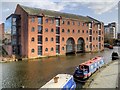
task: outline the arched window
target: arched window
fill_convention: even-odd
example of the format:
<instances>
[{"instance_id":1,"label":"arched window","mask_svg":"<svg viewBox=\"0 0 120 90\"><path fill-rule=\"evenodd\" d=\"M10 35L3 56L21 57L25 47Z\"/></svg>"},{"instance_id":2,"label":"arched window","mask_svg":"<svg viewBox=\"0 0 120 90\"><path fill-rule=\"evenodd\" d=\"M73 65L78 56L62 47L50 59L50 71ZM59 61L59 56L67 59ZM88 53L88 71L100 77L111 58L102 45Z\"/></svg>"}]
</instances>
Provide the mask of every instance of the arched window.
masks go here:
<instances>
[{"instance_id":1,"label":"arched window","mask_svg":"<svg viewBox=\"0 0 120 90\"><path fill-rule=\"evenodd\" d=\"M54 32L54 29L52 27L51 32Z\"/></svg>"},{"instance_id":2,"label":"arched window","mask_svg":"<svg viewBox=\"0 0 120 90\"><path fill-rule=\"evenodd\" d=\"M54 51L54 48L52 46L51 51Z\"/></svg>"},{"instance_id":3,"label":"arched window","mask_svg":"<svg viewBox=\"0 0 120 90\"><path fill-rule=\"evenodd\" d=\"M33 38L32 36L31 41L34 41L34 37Z\"/></svg>"},{"instance_id":4,"label":"arched window","mask_svg":"<svg viewBox=\"0 0 120 90\"><path fill-rule=\"evenodd\" d=\"M52 36L51 41L54 41L54 38Z\"/></svg>"},{"instance_id":5,"label":"arched window","mask_svg":"<svg viewBox=\"0 0 120 90\"><path fill-rule=\"evenodd\" d=\"M70 21L69 22L68 20L67 25L70 25Z\"/></svg>"},{"instance_id":6,"label":"arched window","mask_svg":"<svg viewBox=\"0 0 120 90\"><path fill-rule=\"evenodd\" d=\"M67 32L70 33L70 32L69 28Z\"/></svg>"},{"instance_id":7,"label":"arched window","mask_svg":"<svg viewBox=\"0 0 120 90\"><path fill-rule=\"evenodd\" d=\"M33 49L31 49L31 51L33 54L35 50Z\"/></svg>"},{"instance_id":8,"label":"arched window","mask_svg":"<svg viewBox=\"0 0 120 90\"><path fill-rule=\"evenodd\" d=\"M64 41L64 37L62 37L62 41Z\"/></svg>"},{"instance_id":9,"label":"arched window","mask_svg":"<svg viewBox=\"0 0 120 90\"><path fill-rule=\"evenodd\" d=\"M48 38L46 36L45 41L48 41Z\"/></svg>"},{"instance_id":10,"label":"arched window","mask_svg":"<svg viewBox=\"0 0 120 90\"><path fill-rule=\"evenodd\" d=\"M35 30L35 28L33 26L31 30L33 33Z\"/></svg>"},{"instance_id":11,"label":"arched window","mask_svg":"<svg viewBox=\"0 0 120 90\"><path fill-rule=\"evenodd\" d=\"M48 32L48 28L47 29L46 27L45 32Z\"/></svg>"},{"instance_id":12,"label":"arched window","mask_svg":"<svg viewBox=\"0 0 120 90\"><path fill-rule=\"evenodd\" d=\"M48 49L48 48L46 48L45 50L47 53Z\"/></svg>"}]
</instances>

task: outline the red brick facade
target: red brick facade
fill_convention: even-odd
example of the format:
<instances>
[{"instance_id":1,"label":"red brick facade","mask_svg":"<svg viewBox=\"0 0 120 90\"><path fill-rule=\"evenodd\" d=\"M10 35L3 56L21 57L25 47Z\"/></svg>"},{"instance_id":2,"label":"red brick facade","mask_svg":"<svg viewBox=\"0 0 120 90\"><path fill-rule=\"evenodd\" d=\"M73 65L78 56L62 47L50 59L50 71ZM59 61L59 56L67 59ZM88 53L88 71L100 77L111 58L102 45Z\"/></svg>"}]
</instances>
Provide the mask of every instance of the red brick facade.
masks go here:
<instances>
[{"instance_id":1,"label":"red brick facade","mask_svg":"<svg viewBox=\"0 0 120 90\"><path fill-rule=\"evenodd\" d=\"M60 19L60 26L58 26L60 29L60 34L58 35L56 33L56 21L54 16L50 16L44 15L44 13L41 14L43 15L31 15L26 12L19 4L16 9L15 14L20 14L21 16L21 46L22 44L21 50L22 56L25 56L29 58L34 58L39 57L38 52L38 46L42 46L42 55L40 56L51 56L56 55L56 36L58 36L60 37L60 44L59 42L60 49L59 54L61 55L65 55L66 53L66 43L68 39L69 38L73 38L75 42L75 45L79 44L78 43L78 39L81 38L83 39L85 44L84 43L85 51L86 52L93 51L100 51L104 50L104 34L103 29L104 31L104 25L102 22L98 23L94 22L94 20L90 22L91 24L92 22L92 28L89 28L89 24L90 23L79 19L70 18L62 17L58 18ZM38 44L38 35L42 36L42 44ZM41 26L42 26L42 34L38 34L38 25ZM42 16L42 24L38 24L38 16ZM92 29L92 35L88 34L90 33L90 29ZM101 29L98 29L98 25L101 25ZM90 42L90 35L92 38L92 42ZM101 38L100 42L99 40L98 36L102 37ZM92 49L90 49L90 44L92 44ZM34 22L32 22L32 18L34 18ZM70 25L68 25L68 20L70 23ZM32 29L34 26L34 31L32 31ZM68 33L68 28L71 31L69 32ZM48 19L48 22L46 22L46 19ZM46 38L48 38L48 41L46 41ZM33 42L32 39L32 38L34 38ZM62 31L64 28L64 32ZM99 31L100 31L100 35L99 35ZM32 49L34 49L33 51L32 53ZM53 31L50 30L53 29ZM53 40L50 39L53 38ZM64 25L63 23L64 20ZM47 31L45 30L48 29ZM47 47L47 52L46 50Z\"/></svg>"}]
</instances>

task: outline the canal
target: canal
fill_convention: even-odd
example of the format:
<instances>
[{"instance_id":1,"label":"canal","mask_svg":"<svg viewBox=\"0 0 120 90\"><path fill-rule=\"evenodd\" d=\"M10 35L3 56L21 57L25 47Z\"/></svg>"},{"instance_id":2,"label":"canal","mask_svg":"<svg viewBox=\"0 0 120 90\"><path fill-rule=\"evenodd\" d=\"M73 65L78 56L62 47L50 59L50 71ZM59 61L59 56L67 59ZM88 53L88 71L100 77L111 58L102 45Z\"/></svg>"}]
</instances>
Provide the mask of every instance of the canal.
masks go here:
<instances>
[{"instance_id":1,"label":"canal","mask_svg":"<svg viewBox=\"0 0 120 90\"><path fill-rule=\"evenodd\" d=\"M2 88L18 88L22 86L25 86L25 88L39 88L43 85L53 77L58 74L60 73L64 73L73 74L74 72L75 67L79 65L79 64L88 60L96 56L103 56L105 59L105 63L107 63L111 61L111 55L113 51L118 51L118 47L114 47L114 49L105 49L104 51L96 53L89 53L81 54L66 56L56 57L40 59L36 60L24 61L14 62L4 63L0 63L0 67L2 67L1 71L0 69L0 74L2 74L2 77L1 76L0 79L2 78Z\"/></svg>"}]
</instances>

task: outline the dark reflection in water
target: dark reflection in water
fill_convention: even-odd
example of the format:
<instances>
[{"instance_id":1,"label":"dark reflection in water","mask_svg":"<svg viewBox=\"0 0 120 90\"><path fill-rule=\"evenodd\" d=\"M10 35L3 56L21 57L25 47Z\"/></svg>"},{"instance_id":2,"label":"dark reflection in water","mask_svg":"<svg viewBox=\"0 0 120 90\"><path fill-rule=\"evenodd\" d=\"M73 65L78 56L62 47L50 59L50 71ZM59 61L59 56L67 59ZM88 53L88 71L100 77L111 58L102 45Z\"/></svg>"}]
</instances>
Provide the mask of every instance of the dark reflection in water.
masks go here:
<instances>
[{"instance_id":1,"label":"dark reflection in water","mask_svg":"<svg viewBox=\"0 0 120 90\"><path fill-rule=\"evenodd\" d=\"M27 61L13 62L0 64L1 66L2 64L2 87L5 88L17 88L23 86L25 86L25 88L39 88L43 85L53 77L58 74L60 73L64 73L73 74L74 72L75 67L79 65L80 63L84 62L89 59L99 55L100 56L104 56L105 60L106 63L110 61L111 59L111 55L113 51L118 51L118 49L116 46L113 50L105 49L105 51L97 53L90 53L80 54L68 56L55 57L51 58L46 58L39 60Z\"/></svg>"}]
</instances>

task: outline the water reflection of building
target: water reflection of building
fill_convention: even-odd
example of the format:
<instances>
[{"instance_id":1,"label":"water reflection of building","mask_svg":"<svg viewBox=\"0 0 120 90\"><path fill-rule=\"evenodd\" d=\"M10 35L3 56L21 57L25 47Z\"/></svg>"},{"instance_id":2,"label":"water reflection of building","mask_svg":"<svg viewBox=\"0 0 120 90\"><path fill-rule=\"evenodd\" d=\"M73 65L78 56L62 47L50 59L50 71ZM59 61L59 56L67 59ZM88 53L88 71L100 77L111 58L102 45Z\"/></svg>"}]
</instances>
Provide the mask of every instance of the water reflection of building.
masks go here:
<instances>
[{"instance_id":1,"label":"water reflection of building","mask_svg":"<svg viewBox=\"0 0 120 90\"><path fill-rule=\"evenodd\" d=\"M14 13L14 14L11 15L6 19L12 21L11 24L11 38L12 42L13 52L14 53L24 56L28 57L29 58L43 56L50 56L60 54L65 55L63 54L74 52L80 52L87 51L85 52L92 51L100 51L104 49L104 44L103 46L104 38L104 24L101 22L93 18L87 16L87 17L82 16L73 14L64 13L53 11L40 9L17 5L16 9Z\"/></svg>"}]
</instances>

